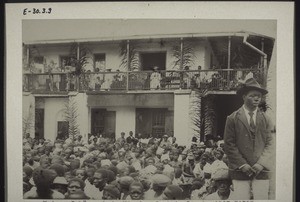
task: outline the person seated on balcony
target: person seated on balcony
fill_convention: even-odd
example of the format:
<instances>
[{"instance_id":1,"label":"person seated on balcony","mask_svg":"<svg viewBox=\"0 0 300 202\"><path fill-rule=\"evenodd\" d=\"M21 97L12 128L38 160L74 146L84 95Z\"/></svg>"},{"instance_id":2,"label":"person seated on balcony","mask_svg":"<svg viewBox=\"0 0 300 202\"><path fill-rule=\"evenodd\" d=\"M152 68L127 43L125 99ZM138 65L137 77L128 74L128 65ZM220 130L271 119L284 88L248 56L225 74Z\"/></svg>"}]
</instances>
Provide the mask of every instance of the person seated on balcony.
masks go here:
<instances>
[{"instance_id":1,"label":"person seated on balcony","mask_svg":"<svg viewBox=\"0 0 300 202\"><path fill-rule=\"evenodd\" d=\"M191 80L191 87L194 88L200 88L201 84L201 80L200 75L201 74L198 73L194 74Z\"/></svg>"},{"instance_id":2,"label":"person seated on balcony","mask_svg":"<svg viewBox=\"0 0 300 202\"><path fill-rule=\"evenodd\" d=\"M109 72L111 72L111 69L106 69L107 72L104 76L104 81L101 86L101 89L106 90L110 90L112 82L113 82L113 74Z\"/></svg>"},{"instance_id":3,"label":"person seated on balcony","mask_svg":"<svg viewBox=\"0 0 300 202\"><path fill-rule=\"evenodd\" d=\"M118 82L122 80L122 78L119 72L121 71L118 69L115 71L117 72L113 77L113 81Z\"/></svg>"},{"instance_id":4,"label":"person seated on balcony","mask_svg":"<svg viewBox=\"0 0 300 202\"><path fill-rule=\"evenodd\" d=\"M220 83L219 80L219 74L217 72L213 72L213 74L211 76L211 81L212 87L217 89L218 88Z\"/></svg>"},{"instance_id":5,"label":"person seated on balcony","mask_svg":"<svg viewBox=\"0 0 300 202\"><path fill-rule=\"evenodd\" d=\"M124 75L122 74L120 74L120 70L118 69L117 68L116 73L113 77L113 82L112 80L111 88L119 89L123 87L126 87L121 85L123 85L124 78Z\"/></svg>"},{"instance_id":6,"label":"person seated on balcony","mask_svg":"<svg viewBox=\"0 0 300 202\"><path fill-rule=\"evenodd\" d=\"M206 84L213 82L212 81L212 76L211 72L205 71L204 73L203 71L202 78L202 82Z\"/></svg>"},{"instance_id":7,"label":"person seated on balcony","mask_svg":"<svg viewBox=\"0 0 300 202\"><path fill-rule=\"evenodd\" d=\"M200 76L204 74L202 72L201 74L202 67L200 64L197 68L198 70L199 71L195 73L192 79L195 81L195 87L201 88L200 87L200 83L202 82L203 78Z\"/></svg>"},{"instance_id":8,"label":"person seated on balcony","mask_svg":"<svg viewBox=\"0 0 300 202\"><path fill-rule=\"evenodd\" d=\"M101 82L102 84L100 77L101 76L97 76L95 82L94 80L95 84L94 83L95 87L95 90L100 90L101 88Z\"/></svg>"},{"instance_id":9,"label":"person seated on balcony","mask_svg":"<svg viewBox=\"0 0 300 202\"><path fill-rule=\"evenodd\" d=\"M150 81L150 88L151 90L156 89L160 89L160 84L162 77L161 79L161 75L158 71L159 67L155 66L154 65L153 72L152 74L151 72Z\"/></svg>"}]
</instances>

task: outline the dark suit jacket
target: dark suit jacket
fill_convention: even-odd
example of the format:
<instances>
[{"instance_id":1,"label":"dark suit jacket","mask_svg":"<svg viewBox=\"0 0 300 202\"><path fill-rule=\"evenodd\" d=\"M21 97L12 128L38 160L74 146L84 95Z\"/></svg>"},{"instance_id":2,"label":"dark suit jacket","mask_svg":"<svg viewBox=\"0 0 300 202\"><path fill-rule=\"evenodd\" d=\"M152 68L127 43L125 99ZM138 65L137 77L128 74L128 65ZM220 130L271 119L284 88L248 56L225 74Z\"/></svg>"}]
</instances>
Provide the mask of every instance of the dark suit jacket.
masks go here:
<instances>
[{"instance_id":1,"label":"dark suit jacket","mask_svg":"<svg viewBox=\"0 0 300 202\"><path fill-rule=\"evenodd\" d=\"M232 179L245 180L251 179L239 169L243 165L248 163L251 167L256 163L261 165L265 168L255 179L268 179L269 177L268 172L263 172L270 170L273 166L273 156L275 156L274 144L274 138L271 132L271 128L270 119L266 115L266 114L257 110L256 123L255 139L252 139L250 131L250 127L247 120L244 109L241 107L240 109L234 112L229 116L227 118L225 127L224 138L224 146L225 152L228 158L229 164L229 173Z\"/></svg>"}]
</instances>

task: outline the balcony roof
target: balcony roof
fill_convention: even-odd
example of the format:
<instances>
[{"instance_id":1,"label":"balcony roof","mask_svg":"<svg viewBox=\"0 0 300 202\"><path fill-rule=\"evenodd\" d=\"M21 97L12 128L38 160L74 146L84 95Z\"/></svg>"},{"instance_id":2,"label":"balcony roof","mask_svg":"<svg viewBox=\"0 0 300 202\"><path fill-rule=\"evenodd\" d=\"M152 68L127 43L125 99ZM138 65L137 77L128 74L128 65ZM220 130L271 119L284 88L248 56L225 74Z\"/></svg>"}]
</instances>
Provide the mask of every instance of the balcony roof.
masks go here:
<instances>
[{"instance_id":1,"label":"balcony roof","mask_svg":"<svg viewBox=\"0 0 300 202\"><path fill-rule=\"evenodd\" d=\"M53 44L58 44L79 43L100 42L118 42L124 40L135 40L133 41L142 40L159 40L161 39L168 40L184 38L201 38L216 37L237 36L241 37L248 36L253 36L261 38L270 39L268 40L274 41L274 38L264 35L252 32L246 31L239 31L237 32L218 32L196 33L174 34L165 34L143 35L138 35L124 36L112 37L90 38L65 39L59 40L60 39L50 40L42 40L26 41L22 42L26 45Z\"/></svg>"}]
</instances>

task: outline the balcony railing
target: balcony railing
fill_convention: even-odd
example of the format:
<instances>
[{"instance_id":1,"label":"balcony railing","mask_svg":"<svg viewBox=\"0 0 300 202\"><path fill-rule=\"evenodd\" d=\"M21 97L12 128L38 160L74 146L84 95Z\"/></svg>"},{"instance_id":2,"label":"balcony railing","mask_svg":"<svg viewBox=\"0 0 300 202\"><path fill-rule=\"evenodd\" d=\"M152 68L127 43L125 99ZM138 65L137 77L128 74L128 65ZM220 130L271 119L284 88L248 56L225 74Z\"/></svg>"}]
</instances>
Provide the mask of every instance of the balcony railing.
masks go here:
<instances>
[{"instance_id":1,"label":"balcony railing","mask_svg":"<svg viewBox=\"0 0 300 202\"><path fill-rule=\"evenodd\" d=\"M91 91L125 91L148 90L165 90L188 89L200 89L204 88L208 90L217 90L221 91L228 90L235 90L237 87L239 82L248 77L254 76L260 82L262 77L260 69L217 69L215 70L198 70L176 71L160 71L156 72L150 71L111 72L85 73L78 75L70 73L27 73L23 74L23 91L28 92L42 93L53 92L63 92L78 91L82 92Z\"/></svg>"}]
</instances>

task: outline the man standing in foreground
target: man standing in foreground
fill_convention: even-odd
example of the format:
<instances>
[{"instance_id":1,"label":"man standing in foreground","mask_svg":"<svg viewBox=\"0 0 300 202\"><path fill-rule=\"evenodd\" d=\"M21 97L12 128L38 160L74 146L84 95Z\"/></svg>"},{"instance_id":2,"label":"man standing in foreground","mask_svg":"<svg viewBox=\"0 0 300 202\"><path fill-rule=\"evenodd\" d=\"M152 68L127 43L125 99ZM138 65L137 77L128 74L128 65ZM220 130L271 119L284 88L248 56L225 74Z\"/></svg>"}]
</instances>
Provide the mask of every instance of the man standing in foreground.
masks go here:
<instances>
[{"instance_id":1,"label":"man standing in foreground","mask_svg":"<svg viewBox=\"0 0 300 202\"><path fill-rule=\"evenodd\" d=\"M234 192L234 199L244 200L248 200L252 199L251 194L252 192L254 200L267 200L269 191L269 171L273 166L274 147L274 140L271 133L271 123L268 117L258 109L258 104L261 102L262 96L269 92L261 87L254 78L249 78L237 92L237 94L242 96L244 103L242 107L227 117L224 135L224 149L229 161L229 173L232 180Z\"/></svg>"}]
</instances>

